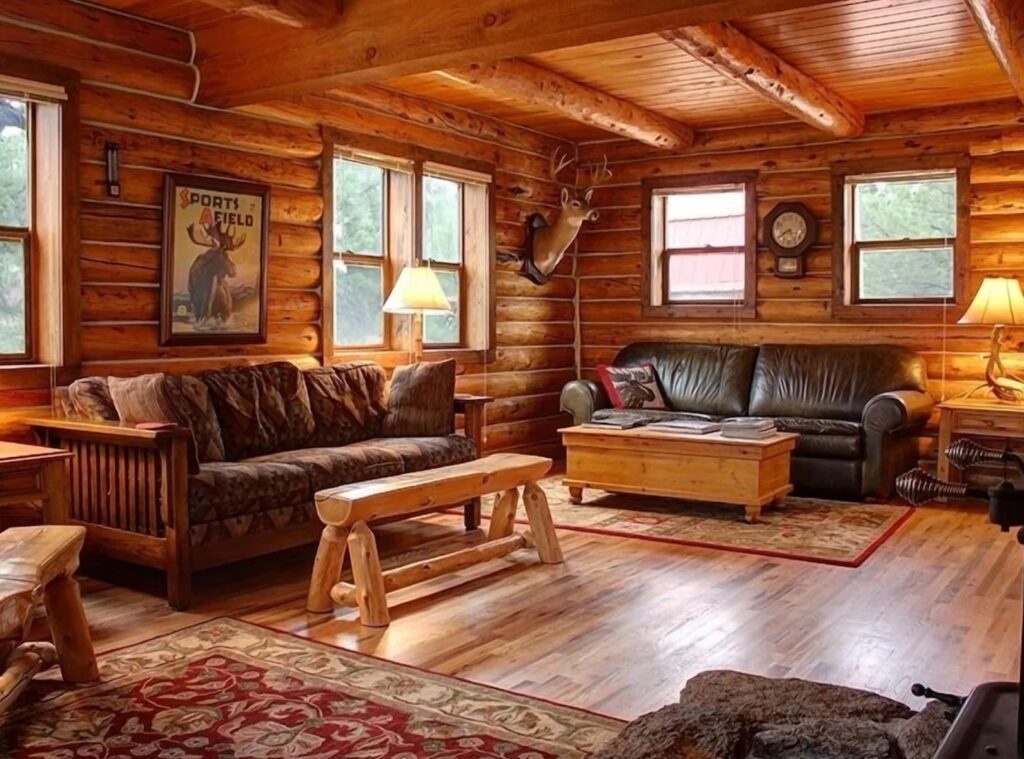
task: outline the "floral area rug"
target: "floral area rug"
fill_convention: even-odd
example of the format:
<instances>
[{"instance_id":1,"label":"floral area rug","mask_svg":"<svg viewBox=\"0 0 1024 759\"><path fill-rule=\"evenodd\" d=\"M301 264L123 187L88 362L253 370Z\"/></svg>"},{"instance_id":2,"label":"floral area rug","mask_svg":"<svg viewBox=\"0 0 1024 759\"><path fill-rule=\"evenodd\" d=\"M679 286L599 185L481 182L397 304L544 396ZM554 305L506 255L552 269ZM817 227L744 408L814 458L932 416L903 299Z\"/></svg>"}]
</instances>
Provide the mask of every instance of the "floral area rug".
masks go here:
<instances>
[{"instance_id":1,"label":"floral area rug","mask_svg":"<svg viewBox=\"0 0 1024 759\"><path fill-rule=\"evenodd\" d=\"M197 759L247 757L305 759L535 759L585 757L616 735L624 724L617 720L398 665L224 617L101 656L101 683L77 688L63 684L55 667L36 680L0 723L0 756L16 759L139 758Z\"/></svg>"},{"instance_id":2,"label":"floral area rug","mask_svg":"<svg viewBox=\"0 0 1024 759\"><path fill-rule=\"evenodd\" d=\"M542 481L556 528L794 559L850 567L858 567L912 515L913 508L901 505L858 503L809 498L788 497L780 506L765 509L758 525L744 522L744 509L739 506L690 502L652 496L607 493L596 490L585 490L583 504L573 505L568 502L568 489L561 485L561 477L555 476ZM482 512L488 517L493 500L485 499ZM517 516L525 523L521 505Z\"/></svg>"}]
</instances>

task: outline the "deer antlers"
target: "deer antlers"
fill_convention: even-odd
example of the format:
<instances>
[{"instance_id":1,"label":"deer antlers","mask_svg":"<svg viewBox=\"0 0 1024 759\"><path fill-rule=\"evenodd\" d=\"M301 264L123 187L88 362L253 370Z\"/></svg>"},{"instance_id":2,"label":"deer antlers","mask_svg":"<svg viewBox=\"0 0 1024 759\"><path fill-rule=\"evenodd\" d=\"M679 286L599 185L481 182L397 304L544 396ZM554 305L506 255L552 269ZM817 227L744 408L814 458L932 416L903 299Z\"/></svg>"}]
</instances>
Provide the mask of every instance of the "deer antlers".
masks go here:
<instances>
[{"instance_id":1,"label":"deer antlers","mask_svg":"<svg viewBox=\"0 0 1024 759\"><path fill-rule=\"evenodd\" d=\"M612 172L608 167L608 159L606 155L600 164L594 163L576 167L575 179L571 184L561 181L558 176L564 169L577 163L577 158L570 156L559 147L553 151L550 160L549 174L552 180L560 186L576 191L580 186L581 175L588 177L588 183L582 187L584 193L608 181L612 176Z\"/></svg>"}]
</instances>

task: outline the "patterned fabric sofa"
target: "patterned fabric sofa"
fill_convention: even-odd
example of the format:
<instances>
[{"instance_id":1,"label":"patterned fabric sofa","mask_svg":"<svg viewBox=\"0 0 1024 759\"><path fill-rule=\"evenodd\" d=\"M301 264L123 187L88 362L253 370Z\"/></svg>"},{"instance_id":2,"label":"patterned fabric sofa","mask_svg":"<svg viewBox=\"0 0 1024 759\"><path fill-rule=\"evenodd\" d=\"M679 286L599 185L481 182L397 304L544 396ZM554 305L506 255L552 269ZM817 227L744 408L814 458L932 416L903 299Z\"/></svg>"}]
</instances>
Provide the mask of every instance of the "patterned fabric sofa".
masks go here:
<instances>
[{"instance_id":1,"label":"patterned fabric sofa","mask_svg":"<svg viewBox=\"0 0 1024 759\"><path fill-rule=\"evenodd\" d=\"M424 414L390 411L386 374L379 365L364 362L302 370L287 362L225 368L193 376L160 374L130 379L87 377L55 392L55 418L30 421L43 441L75 451L71 466L71 521L88 526L88 547L113 557L166 570L170 605L183 609L190 602L191 572L315 541L321 530L313 502L314 492L338 485L463 462L478 456L485 398L454 395L454 367L447 382L421 383L415 396ZM479 526L479 503L466 504L467 529ZM465 435L454 434L455 411L465 414ZM178 423L162 429L135 425L164 419Z\"/></svg>"}]
</instances>

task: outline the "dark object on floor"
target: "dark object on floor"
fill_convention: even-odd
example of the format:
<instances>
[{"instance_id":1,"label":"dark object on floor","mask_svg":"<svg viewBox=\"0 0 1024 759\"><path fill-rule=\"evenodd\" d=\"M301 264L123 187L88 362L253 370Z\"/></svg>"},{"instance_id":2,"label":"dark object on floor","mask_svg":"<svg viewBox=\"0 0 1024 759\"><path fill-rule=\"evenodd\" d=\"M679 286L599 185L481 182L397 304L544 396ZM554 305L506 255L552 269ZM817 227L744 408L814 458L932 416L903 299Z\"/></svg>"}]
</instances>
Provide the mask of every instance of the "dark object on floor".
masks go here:
<instances>
[{"instance_id":1,"label":"dark object on floor","mask_svg":"<svg viewBox=\"0 0 1024 759\"><path fill-rule=\"evenodd\" d=\"M1020 683L988 682L975 687L967 698L950 732L934 759L975 759L1024 757L1024 703L1020 702ZM958 483L948 483L934 477L920 468L916 468L897 477L897 493L910 503L921 504L940 498L971 498L988 501L990 521L1007 533L1011 527L1021 527L1016 536L1019 543L1024 543L1024 490L1018 490L1009 480L985 490ZM947 448L946 455L951 464L962 470L978 465L991 464L1013 465L1019 474L1024 474L1024 458L1010 451L989 448L967 440L958 440ZM1021 661L1021 681L1024 681L1024 660ZM1024 628L1020 648L1024 652Z\"/></svg>"},{"instance_id":2,"label":"dark object on floor","mask_svg":"<svg viewBox=\"0 0 1024 759\"><path fill-rule=\"evenodd\" d=\"M636 719L593 759L829 759L931 759L953 720L953 709L934 701L917 713L904 704L867 691L795 679L773 679L731 671L707 671L689 680L680 695L680 702Z\"/></svg>"}]
</instances>

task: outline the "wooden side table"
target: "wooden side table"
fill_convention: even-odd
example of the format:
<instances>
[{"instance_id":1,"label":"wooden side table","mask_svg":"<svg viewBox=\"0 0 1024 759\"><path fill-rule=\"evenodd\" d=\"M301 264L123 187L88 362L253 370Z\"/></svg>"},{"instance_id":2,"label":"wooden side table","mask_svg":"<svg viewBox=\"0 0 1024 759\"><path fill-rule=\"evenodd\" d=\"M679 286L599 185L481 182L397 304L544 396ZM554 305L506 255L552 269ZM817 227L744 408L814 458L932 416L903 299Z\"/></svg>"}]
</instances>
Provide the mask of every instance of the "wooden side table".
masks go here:
<instances>
[{"instance_id":1,"label":"wooden side table","mask_svg":"<svg viewBox=\"0 0 1024 759\"><path fill-rule=\"evenodd\" d=\"M944 402L938 405L940 412L938 475L940 479L959 483L962 473L955 467L951 467L946 454L946 449L958 437L977 437L1024 441L1024 406L992 399L972 399L962 398Z\"/></svg>"},{"instance_id":2,"label":"wooden side table","mask_svg":"<svg viewBox=\"0 0 1024 759\"><path fill-rule=\"evenodd\" d=\"M0 507L28 501L40 501L42 505L43 523L48 524L66 524L69 520L70 497L66 461L74 456L70 451L48 447L0 441Z\"/></svg>"}]
</instances>

